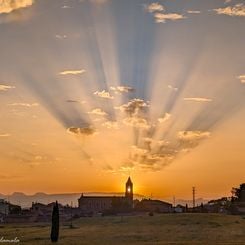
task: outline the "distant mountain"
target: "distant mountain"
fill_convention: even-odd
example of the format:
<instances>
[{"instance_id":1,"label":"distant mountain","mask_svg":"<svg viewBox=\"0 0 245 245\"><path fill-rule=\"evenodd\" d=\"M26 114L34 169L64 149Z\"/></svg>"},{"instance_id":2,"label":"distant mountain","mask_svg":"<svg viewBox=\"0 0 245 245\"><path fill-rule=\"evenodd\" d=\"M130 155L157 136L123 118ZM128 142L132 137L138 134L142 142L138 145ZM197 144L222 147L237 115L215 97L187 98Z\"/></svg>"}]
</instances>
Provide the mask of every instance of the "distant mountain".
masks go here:
<instances>
[{"instance_id":1,"label":"distant mountain","mask_svg":"<svg viewBox=\"0 0 245 245\"><path fill-rule=\"evenodd\" d=\"M80 198L81 194L82 193L70 193L52 194L48 194L40 192L36 193L33 195L27 195L23 193L19 192L14 192L14 193L10 195L6 195L0 194L0 199L4 199L14 204L20 205L23 208L31 207L32 203L33 202L37 202L41 203L46 204L53 202L57 200L60 203L64 205L71 205L71 202L74 207L78 205L78 198ZM96 192L86 192L88 193L83 193L84 195L91 196L122 196L125 194L120 192L116 193ZM177 199L175 202L177 204L175 205L180 204L185 206L186 204L190 207L192 207L192 200ZM196 199L196 205L200 205L201 203L206 204L209 200L207 199L200 198ZM134 199L138 199L140 200L145 197L145 196L138 194L134 194ZM173 203L173 199L167 198L163 201L166 201L170 203Z\"/></svg>"},{"instance_id":2,"label":"distant mountain","mask_svg":"<svg viewBox=\"0 0 245 245\"><path fill-rule=\"evenodd\" d=\"M32 203L33 202L37 202L41 203L46 204L53 202L57 200L60 203L64 205L71 205L71 202L74 207L78 205L78 199L81 195L81 193L72 193L50 194L42 193L40 192L33 195L27 195L23 193L19 192L14 192L14 193L10 195L6 195L0 194L0 199L4 199L10 202L11 203L19 205L23 208L31 207ZM87 193L83 193L84 195L91 196L93 195L98 196L122 196L125 194L123 193L115 193L93 192L89 192ZM143 195L135 194L134 197L136 199L141 199L145 197Z\"/></svg>"}]
</instances>

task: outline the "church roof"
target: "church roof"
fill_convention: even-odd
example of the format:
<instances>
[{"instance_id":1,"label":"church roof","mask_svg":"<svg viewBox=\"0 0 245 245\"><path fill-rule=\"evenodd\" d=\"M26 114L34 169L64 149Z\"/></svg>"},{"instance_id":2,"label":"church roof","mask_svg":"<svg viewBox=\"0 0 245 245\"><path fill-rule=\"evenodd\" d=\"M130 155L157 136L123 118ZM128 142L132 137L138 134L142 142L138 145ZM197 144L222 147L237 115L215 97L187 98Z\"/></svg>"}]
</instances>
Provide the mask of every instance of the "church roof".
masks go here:
<instances>
[{"instance_id":1,"label":"church roof","mask_svg":"<svg viewBox=\"0 0 245 245\"><path fill-rule=\"evenodd\" d=\"M98 199L96 200L101 199L118 199L125 198L125 196L87 196L81 195L81 197L77 200L84 199Z\"/></svg>"},{"instance_id":2,"label":"church roof","mask_svg":"<svg viewBox=\"0 0 245 245\"><path fill-rule=\"evenodd\" d=\"M129 177L127 181L127 184L132 184L131 178Z\"/></svg>"}]
</instances>

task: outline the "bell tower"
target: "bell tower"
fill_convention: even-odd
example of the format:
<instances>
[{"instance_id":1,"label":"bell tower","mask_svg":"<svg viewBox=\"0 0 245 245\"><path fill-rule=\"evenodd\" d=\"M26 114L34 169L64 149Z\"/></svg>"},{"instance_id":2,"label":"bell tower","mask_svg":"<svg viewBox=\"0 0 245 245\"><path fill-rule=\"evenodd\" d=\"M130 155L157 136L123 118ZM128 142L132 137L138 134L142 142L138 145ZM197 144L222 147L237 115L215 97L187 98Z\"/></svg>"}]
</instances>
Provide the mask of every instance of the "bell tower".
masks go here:
<instances>
[{"instance_id":1,"label":"bell tower","mask_svg":"<svg viewBox=\"0 0 245 245\"><path fill-rule=\"evenodd\" d=\"M133 200L133 184L130 178L131 177L129 177L126 183L125 197L129 198L132 202Z\"/></svg>"}]
</instances>

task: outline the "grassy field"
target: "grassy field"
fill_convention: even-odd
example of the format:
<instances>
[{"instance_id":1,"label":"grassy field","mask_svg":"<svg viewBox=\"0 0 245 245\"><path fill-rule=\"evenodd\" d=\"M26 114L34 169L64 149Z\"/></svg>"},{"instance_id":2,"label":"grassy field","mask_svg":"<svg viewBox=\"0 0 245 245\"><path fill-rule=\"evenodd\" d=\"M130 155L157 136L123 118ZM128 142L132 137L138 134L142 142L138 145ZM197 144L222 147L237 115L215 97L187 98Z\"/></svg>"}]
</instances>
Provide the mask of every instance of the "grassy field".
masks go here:
<instances>
[{"instance_id":1,"label":"grassy field","mask_svg":"<svg viewBox=\"0 0 245 245\"><path fill-rule=\"evenodd\" d=\"M75 228L70 228L68 224L62 224L60 231L60 239L57 244L71 245L79 244L98 245L145 244L149 245L160 244L203 244L207 245L212 244L245 244L245 217L216 214L159 214L152 217L145 215L122 217L100 217L82 218L73 222ZM17 244L40 245L52 244L49 239L50 227L48 224L42 224L37 223L28 225L14 224L0 225L0 237L12 239L16 237L21 241Z\"/></svg>"}]
</instances>

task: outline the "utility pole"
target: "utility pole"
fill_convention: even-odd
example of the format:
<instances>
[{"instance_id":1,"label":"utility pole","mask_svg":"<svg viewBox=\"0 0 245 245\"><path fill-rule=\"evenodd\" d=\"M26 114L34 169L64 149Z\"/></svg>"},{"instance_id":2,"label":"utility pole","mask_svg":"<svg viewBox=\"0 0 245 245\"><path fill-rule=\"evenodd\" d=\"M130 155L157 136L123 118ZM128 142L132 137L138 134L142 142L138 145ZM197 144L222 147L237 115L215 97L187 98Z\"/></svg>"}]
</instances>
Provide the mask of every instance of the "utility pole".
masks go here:
<instances>
[{"instance_id":1,"label":"utility pole","mask_svg":"<svg viewBox=\"0 0 245 245\"><path fill-rule=\"evenodd\" d=\"M193 201L193 211L195 207L195 199L196 191L195 187L192 187L192 191Z\"/></svg>"},{"instance_id":2,"label":"utility pole","mask_svg":"<svg viewBox=\"0 0 245 245\"><path fill-rule=\"evenodd\" d=\"M73 219L72 215L72 212L73 202L71 200L71 221L70 228L73 228L72 217Z\"/></svg>"},{"instance_id":3,"label":"utility pole","mask_svg":"<svg viewBox=\"0 0 245 245\"><path fill-rule=\"evenodd\" d=\"M174 214L176 210L175 208L175 204L176 200L175 202L175 196L173 196L173 210Z\"/></svg>"}]
</instances>

